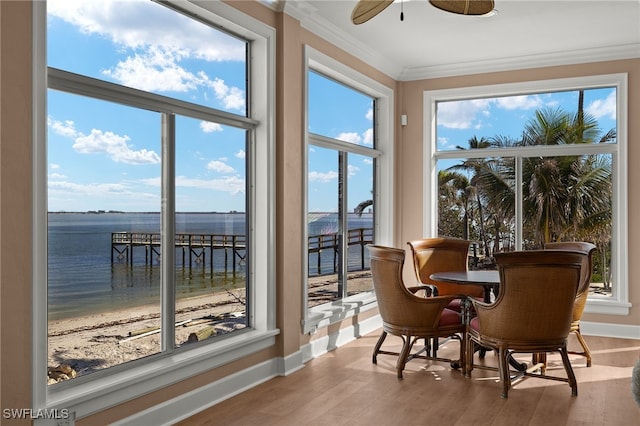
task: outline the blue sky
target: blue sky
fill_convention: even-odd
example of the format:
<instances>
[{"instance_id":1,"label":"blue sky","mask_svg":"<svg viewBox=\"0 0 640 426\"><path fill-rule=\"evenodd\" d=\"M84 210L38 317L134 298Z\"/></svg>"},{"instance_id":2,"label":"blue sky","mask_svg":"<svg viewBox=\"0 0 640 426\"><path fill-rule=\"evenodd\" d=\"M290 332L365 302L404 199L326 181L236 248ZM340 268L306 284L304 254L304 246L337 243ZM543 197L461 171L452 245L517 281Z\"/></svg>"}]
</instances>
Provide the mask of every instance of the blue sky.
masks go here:
<instances>
[{"instance_id":1,"label":"blue sky","mask_svg":"<svg viewBox=\"0 0 640 426\"><path fill-rule=\"evenodd\" d=\"M475 136L479 139L483 137L505 136L515 139L519 139L526 124L534 117L537 110L548 109L558 109L573 114L577 111L578 99L578 91L569 91L504 97L445 102L438 104L437 139L437 146L439 150L447 150L456 149L457 145L468 149L468 140ZM616 104L615 89L611 88L586 89L584 100L585 111L597 120L602 134L616 126Z\"/></svg>"},{"instance_id":2,"label":"blue sky","mask_svg":"<svg viewBox=\"0 0 640 426\"><path fill-rule=\"evenodd\" d=\"M49 66L243 115L246 109L244 42L148 1L96 1L48 0L48 60ZM121 210L126 211L159 211L161 206L160 187L160 114L54 91L48 91L48 169L49 211ZM218 124L177 117L176 206L177 211L245 211L245 132ZM526 121L541 107L562 107L574 112L577 103L576 92L447 103L438 108L438 143L440 148L466 146L469 138L501 135L518 137ZM365 146L373 146L373 103L371 98L313 73L310 77L309 128L311 132ZM337 156L326 149L311 147L309 154L309 211L337 211ZM351 211L359 202L371 198L373 165L369 158L350 154L348 170L348 207ZM605 130L615 126L615 98L610 96L612 90L587 91L585 105Z\"/></svg>"}]
</instances>

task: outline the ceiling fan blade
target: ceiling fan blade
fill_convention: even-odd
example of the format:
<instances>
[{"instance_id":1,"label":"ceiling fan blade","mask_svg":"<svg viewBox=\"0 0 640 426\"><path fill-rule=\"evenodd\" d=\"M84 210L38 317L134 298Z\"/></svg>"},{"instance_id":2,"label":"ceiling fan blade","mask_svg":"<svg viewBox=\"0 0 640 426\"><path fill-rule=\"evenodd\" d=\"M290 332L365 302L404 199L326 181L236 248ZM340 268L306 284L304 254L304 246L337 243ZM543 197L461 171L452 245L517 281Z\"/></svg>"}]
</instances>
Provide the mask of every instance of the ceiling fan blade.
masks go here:
<instances>
[{"instance_id":1,"label":"ceiling fan blade","mask_svg":"<svg viewBox=\"0 0 640 426\"><path fill-rule=\"evenodd\" d=\"M465 15L483 15L491 12L494 8L494 0L429 0L430 3L437 8L448 12Z\"/></svg>"},{"instance_id":2,"label":"ceiling fan blade","mask_svg":"<svg viewBox=\"0 0 640 426\"><path fill-rule=\"evenodd\" d=\"M351 18L353 23L357 25L361 24L369 20L374 17L393 3L394 0L359 0L352 12Z\"/></svg>"}]
</instances>

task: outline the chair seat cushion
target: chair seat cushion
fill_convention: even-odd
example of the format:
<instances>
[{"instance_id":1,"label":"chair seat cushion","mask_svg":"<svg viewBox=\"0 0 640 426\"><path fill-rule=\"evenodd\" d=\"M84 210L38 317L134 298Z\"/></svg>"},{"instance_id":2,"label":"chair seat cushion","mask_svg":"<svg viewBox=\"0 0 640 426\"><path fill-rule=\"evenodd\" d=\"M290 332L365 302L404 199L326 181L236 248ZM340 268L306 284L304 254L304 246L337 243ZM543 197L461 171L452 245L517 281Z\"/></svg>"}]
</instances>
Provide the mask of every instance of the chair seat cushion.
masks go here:
<instances>
[{"instance_id":1,"label":"chair seat cushion","mask_svg":"<svg viewBox=\"0 0 640 426\"><path fill-rule=\"evenodd\" d=\"M480 330L480 323L478 317L475 317L471 319L469 324L470 328L474 330L479 332Z\"/></svg>"},{"instance_id":2,"label":"chair seat cushion","mask_svg":"<svg viewBox=\"0 0 640 426\"><path fill-rule=\"evenodd\" d=\"M462 320L462 316L458 312L445 308L442 312L440 316L439 325L441 326L454 325L461 324Z\"/></svg>"},{"instance_id":3,"label":"chair seat cushion","mask_svg":"<svg viewBox=\"0 0 640 426\"><path fill-rule=\"evenodd\" d=\"M454 299L448 304L446 308L461 313L463 310L462 303L462 299ZM478 297L477 300L482 301L483 299L482 297ZM473 312L473 307L472 310Z\"/></svg>"}]
</instances>

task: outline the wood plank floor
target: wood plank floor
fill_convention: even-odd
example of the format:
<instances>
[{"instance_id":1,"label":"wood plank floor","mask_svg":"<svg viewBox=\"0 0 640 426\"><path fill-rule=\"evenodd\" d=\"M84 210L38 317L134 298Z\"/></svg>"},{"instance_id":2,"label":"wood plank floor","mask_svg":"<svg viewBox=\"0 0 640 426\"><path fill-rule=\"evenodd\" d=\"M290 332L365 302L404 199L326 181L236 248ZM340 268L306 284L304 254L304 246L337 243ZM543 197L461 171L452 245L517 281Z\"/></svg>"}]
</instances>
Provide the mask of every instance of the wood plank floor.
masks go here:
<instances>
[{"instance_id":1,"label":"wood plank floor","mask_svg":"<svg viewBox=\"0 0 640 426\"><path fill-rule=\"evenodd\" d=\"M278 377L208 409L179 423L183 426L214 425L443 425L579 425L640 426L640 411L631 394L630 378L634 363L640 356L640 340L631 340L585 336L593 354L593 365L588 369L583 357L570 355L578 383L578 397L572 397L567 383L528 377L513 386L507 400L501 399L501 385L497 379L497 372L475 369L469 379L445 363L415 359L408 363L402 381L396 378L394 357L380 354L377 366L371 363L371 353L379 335L376 331L307 363L304 368L286 377ZM559 356L550 354L548 374L565 375ZM439 352L439 356L456 357L458 341L449 341ZM399 349L400 339L390 335L382 348ZM484 361L476 361L496 366L497 356L488 352ZM520 354L515 357L520 361L531 362L530 354ZM578 349L577 342L571 335L569 349Z\"/></svg>"}]
</instances>

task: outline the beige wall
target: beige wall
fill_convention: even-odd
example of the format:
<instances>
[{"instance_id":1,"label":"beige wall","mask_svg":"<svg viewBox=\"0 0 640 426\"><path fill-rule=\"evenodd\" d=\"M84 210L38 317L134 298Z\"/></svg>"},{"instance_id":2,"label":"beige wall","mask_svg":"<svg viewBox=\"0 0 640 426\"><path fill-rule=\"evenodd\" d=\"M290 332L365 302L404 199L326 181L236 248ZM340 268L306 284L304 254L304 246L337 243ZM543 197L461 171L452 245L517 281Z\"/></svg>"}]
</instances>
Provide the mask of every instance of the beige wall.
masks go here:
<instances>
[{"instance_id":1,"label":"beige wall","mask_svg":"<svg viewBox=\"0 0 640 426\"><path fill-rule=\"evenodd\" d=\"M627 195L629 212L636 212L640 206L640 193L634 190L636 184L640 184L640 169L634 166L640 159L640 121L636 119L640 114L640 59L532 69L509 72L500 72L406 82L400 84L400 102L402 113L408 114L408 125L403 127L397 145L402 147L402 151L397 152L398 160L402 165L398 170L399 179L403 184L396 195L401 208L397 213L401 228L397 241L400 246L410 240L423 237L422 207L423 203L423 191L422 180L417 178L416 170L421 170L423 157L423 94L425 90L432 90L507 83L618 73L628 73L628 114L629 120L628 137L629 191ZM634 284L640 279L640 268L636 262L629 261L629 299L633 305L630 316L584 314L583 321L636 325L640 324L640 287ZM635 259L640 253L640 227L637 222L629 220L629 252L622 254L630 259ZM405 267L405 277L410 280L414 273Z\"/></svg>"},{"instance_id":2,"label":"beige wall","mask_svg":"<svg viewBox=\"0 0 640 426\"><path fill-rule=\"evenodd\" d=\"M282 330L275 346L182 382L80 420L78 424L105 424L152 406L268 359L294 354L312 338L301 331L303 270L300 262L291 261L302 257L303 202L303 75L303 45L307 44L396 90L396 117L407 113L410 123L405 127L396 126L397 209L396 238L398 246L403 246L406 241L420 236L422 231L422 180L416 178L415 171L422 170L422 90L429 89L600 73L629 72L630 94L629 117L640 115L640 60L571 67L562 67L510 73L498 73L466 77L399 83L303 29L296 20L255 3L233 1L232 5L277 29L277 126L276 130L277 192L276 246L277 268L277 326ZM0 407L26 408L31 406L31 253L32 141L31 90L31 3L27 1L15 2L0 1L0 367ZM640 135L640 122L632 120L629 132L631 164L640 154L637 144ZM640 322L640 311L634 307L632 317L588 317L593 321L598 320L628 324ZM316 338L371 316L373 311L319 331ZM638 224L630 223L630 258L640 249L633 237L639 233ZM629 193L629 208L634 212L640 201L638 195ZM638 266L630 264L631 283L640 276ZM631 301L637 306L640 301L640 291L631 288ZM630 168L631 182L638 182L640 170Z\"/></svg>"},{"instance_id":3,"label":"beige wall","mask_svg":"<svg viewBox=\"0 0 640 426\"><path fill-rule=\"evenodd\" d=\"M28 361L31 356L31 243L31 143L31 50L28 44L31 38L31 7L29 2L2 2L0 5L0 249L0 407L28 408L31 397L31 369Z\"/></svg>"}]
</instances>

